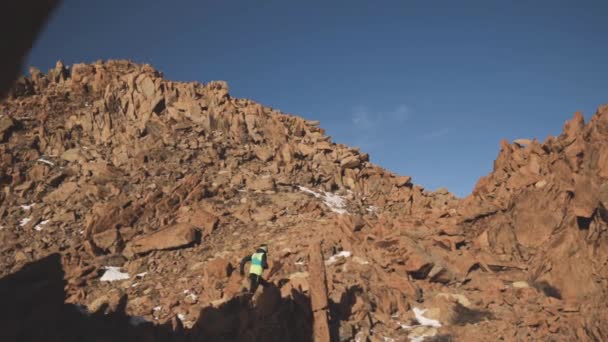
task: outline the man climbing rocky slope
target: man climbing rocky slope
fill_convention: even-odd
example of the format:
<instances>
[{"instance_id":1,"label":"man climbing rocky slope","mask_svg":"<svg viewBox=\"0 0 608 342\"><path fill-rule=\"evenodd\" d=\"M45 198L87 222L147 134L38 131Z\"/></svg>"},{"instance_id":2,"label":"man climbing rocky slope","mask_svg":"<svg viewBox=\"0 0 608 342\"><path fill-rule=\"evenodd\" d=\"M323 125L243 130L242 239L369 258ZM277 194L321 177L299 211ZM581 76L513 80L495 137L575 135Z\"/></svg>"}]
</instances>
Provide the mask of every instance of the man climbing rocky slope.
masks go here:
<instances>
[{"instance_id":1,"label":"man climbing rocky slope","mask_svg":"<svg viewBox=\"0 0 608 342\"><path fill-rule=\"evenodd\" d=\"M371 163L367 154L332 141L316 123L245 100L231 97L224 82L182 83L167 81L152 67L119 60L66 67L60 63L46 75L35 69L12 88L10 98L0 104L0 240L0 261L11 288L19 278L46 287L35 277L17 276L24 265L59 253L65 280L65 301L87 317L108 316L124 310L133 325L143 329L128 333L132 340L186 340L204 337L213 340L396 340L503 340L556 339L603 340L608 334L599 317L606 317L606 185L608 157L608 110L600 110L586 127L579 115L567 125L563 135L544 142L504 143L493 173L481 180L472 195L461 201L445 191L432 193L412 184L410 177L395 175ZM268 280L272 285L255 296L252 307L235 297L247 283L234 269L241 257L263 242L274 251L269 258ZM21 306L19 321L35 324L40 317L32 313L43 304L14 297L9 303ZM124 337L126 326L116 325L114 330L92 328L90 333ZM0 330L18 337L28 325L5 324ZM58 323L47 335L65 336ZM11 290L0 283L3 296Z\"/></svg>"}]
</instances>

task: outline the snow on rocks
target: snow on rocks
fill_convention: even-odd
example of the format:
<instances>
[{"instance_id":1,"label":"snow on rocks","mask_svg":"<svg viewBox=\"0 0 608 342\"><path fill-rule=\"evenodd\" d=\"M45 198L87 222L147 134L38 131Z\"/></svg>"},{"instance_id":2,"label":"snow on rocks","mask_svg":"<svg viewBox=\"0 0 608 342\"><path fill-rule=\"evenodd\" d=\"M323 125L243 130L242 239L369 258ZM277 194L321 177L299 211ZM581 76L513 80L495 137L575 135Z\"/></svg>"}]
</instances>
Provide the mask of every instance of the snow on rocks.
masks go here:
<instances>
[{"instance_id":1,"label":"snow on rocks","mask_svg":"<svg viewBox=\"0 0 608 342\"><path fill-rule=\"evenodd\" d=\"M325 262L326 265L330 265L335 263L336 262L341 258L347 258L351 256L353 254L349 251L342 251L337 254L332 256L327 260Z\"/></svg>"},{"instance_id":2,"label":"snow on rocks","mask_svg":"<svg viewBox=\"0 0 608 342\"><path fill-rule=\"evenodd\" d=\"M375 206L370 206L366 208L366 212L367 211L371 213L375 213L377 212L379 208Z\"/></svg>"},{"instance_id":3,"label":"snow on rocks","mask_svg":"<svg viewBox=\"0 0 608 342\"><path fill-rule=\"evenodd\" d=\"M397 324L402 328L400 329L409 330L413 328L413 326L408 325L401 322L397 322Z\"/></svg>"},{"instance_id":4,"label":"snow on rocks","mask_svg":"<svg viewBox=\"0 0 608 342\"><path fill-rule=\"evenodd\" d=\"M401 322L396 321L401 328L402 329L410 331L408 337L410 342L423 342L425 338L435 336L438 332L437 328L442 327L441 323L437 320L426 317L424 315L427 311L427 309L422 309L415 307L412 310L414 314L417 324L412 325L408 325ZM393 319L398 316L392 316Z\"/></svg>"},{"instance_id":5,"label":"snow on rocks","mask_svg":"<svg viewBox=\"0 0 608 342\"><path fill-rule=\"evenodd\" d=\"M424 315L428 309L422 309L415 307L411 310L414 312L415 318L418 323L417 325L411 326L400 323L398 323L402 329L411 330L408 336L410 342L423 342L426 337L431 337L437 335L437 328L442 327L441 323L437 320L426 317Z\"/></svg>"},{"instance_id":6,"label":"snow on rocks","mask_svg":"<svg viewBox=\"0 0 608 342\"><path fill-rule=\"evenodd\" d=\"M324 204L325 204L334 212L340 214L344 214L348 212L345 208L346 204L345 205L345 200L343 197L336 195L332 193L325 192Z\"/></svg>"},{"instance_id":7,"label":"snow on rocks","mask_svg":"<svg viewBox=\"0 0 608 342\"><path fill-rule=\"evenodd\" d=\"M194 326L194 322L190 320L187 320L186 314L178 313L177 316L180 321L182 321L182 323L185 328L191 328Z\"/></svg>"},{"instance_id":8,"label":"snow on rocks","mask_svg":"<svg viewBox=\"0 0 608 342\"><path fill-rule=\"evenodd\" d=\"M42 231L43 229L43 225L45 225L51 221L49 220L44 220L42 221L35 226L34 229L37 231Z\"/></svg>"},{"instance_id":9,"label":"snow on rocks","mask_svg":"<svg viewBox=\"0 0 608 342\"><path fill-rule=\"evenodd\" d=\"M193 304L197 302L198 300L198 295L192 291L188 289L186 290L185 290L182 292L186 295L184 301L189 304Z\"/></svg>"},{"instance_id":10,"label":"snow on rocks","mask_svg":"<svg viewBox=\"0 0 608 342\"><path fill-rule=\"evenodd\" d=\"M190 301L191 302L196 302L198 298L198 296L194 293L189 293L186 297L186 299Z\"/></svg>"},{"instance_id":11,"label":"snow on rocks","mask_svg":"<svg viewBox=\"0 0 608 342\"><path fill-rule=\"evenodd\" d=\"M21 219L19 223L20 226L23 227L29 223L32 219L32 217L28 217Z\"/></svg>"},{"instance_id":12,"label":"snow on rocks","mask_svg":"<svg viewBox=\"0 0 608 342\"><path fill-rule=\"evenodd\" d=\"M27 211L31 210L31 208L35 206L35 203L31 203L33 204L26 205L22 205L20 206L23 210Z\"/></svg>"},{"instance_id":13,"label":"snow on rocks","mask_svg":"<svg viewBox=\"0 0 608 342\"><path fill-rule=\"evenodd\" d=\"M100 281L108 281L110 282L115 281L126 280L130 278L129 274L121 271L119 267L111 266L107 266L103 268L106 270L105 272L100 279Z\"/></svg>"},{"instance_id":14,"label":"snow on rocks","mask_svg":"<svg viewBox=\"0 0 608 342\"><path fill-rule=\"evenodd\" d=\"M298 186L298 187L300 190L300 191L311 194L317 198L320 198L321 196L320 194L311 190L307 188L302 186Z\"/></svg>"},{"instance_id":15,"label":"snow on rocks","mask_svg":"<svg viewBox=\"0 0 608 342\"><path fill-rule=\"evenodd\" d=\"M340 214L345 214L349 212L346 209L346 200L344 197L328 192L319 193L312 190L308 188L301 186L297 186L301 191L313 195L314 197L322 199L324 204L333 212Z\"/></svg>"},{"instance_id":16,"label":"snow on rocks","mask_svg":"<svg viewBox=\"0 0 608 342\"><path fill-rule=\"evenodd\" d=\"M441 327L440 321L432 319L423 316L427 309L420 309L414 306L413 310L416 319L419 323L421 325L435 327Z\"/></svg>"},{"instance_id":17,"label":"snow on rocks","mask_svg":"<svg viewBox=\"0 0 608 342\"><path fill-rule=\"evenodd\" d=\"M36 161L47 164L51 166L54 166L55 164L43 158L40 158Z\"/></svg>"}]
</instances>

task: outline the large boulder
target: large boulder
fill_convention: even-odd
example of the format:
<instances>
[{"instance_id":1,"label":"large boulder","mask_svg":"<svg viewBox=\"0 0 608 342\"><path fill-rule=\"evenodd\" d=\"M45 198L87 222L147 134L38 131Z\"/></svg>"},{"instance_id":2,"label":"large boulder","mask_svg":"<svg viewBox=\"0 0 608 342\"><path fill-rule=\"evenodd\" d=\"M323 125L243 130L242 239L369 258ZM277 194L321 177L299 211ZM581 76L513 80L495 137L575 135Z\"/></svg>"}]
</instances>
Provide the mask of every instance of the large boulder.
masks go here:
<instances>
[{"instance_id":1,"label":"large boulder","mask_svg":"<svg viewBox=\"0 0 608 342\"><path fill-rule=\"evenodd\" d=\"M210 260L206 263L205 268L205 272L207 277L216 279L221 280L219 279L224 279L230 276L231 272L233 271L233 267L231 263L227 260L223 258L217 258Z\"/></svg>"},{"instance_id":2,"label":"large boulder","mask_svg":"<svg viewBox=\"0 0 608 342\"><path fill-rule=\"evenodd\" d=\"M257 191L267 191L274 190L275 188L275 183L274 179L270 176L260 176L248 180L247 182L247 186L250 190Z\"/></svg>"},{"instance_id":3,"label":"large boulder","mask_svg":"<svg viewBox=\"0 0 608 342\"><path fill-rule=\"evenodd\" d=\"M350 169L358 167L361 163L359 156L355 156L351 155L346 157L340 161L340 166L344 169Z\"/></svg>"},{"instance_id":4,"label":"large boulder","mask_svg":"<svg viewBox=\"0 0 608 342\"><path fill-rule=\"evenodd\" d=\"M177 248L187 246L193 244L197 239L197 232L194 226L188 223L180 223L160 230L155 232L135 239L128 244L123 254L128 257L137 254L142 254L157 250L163 250Z\"/></svg>"}]
</instances>

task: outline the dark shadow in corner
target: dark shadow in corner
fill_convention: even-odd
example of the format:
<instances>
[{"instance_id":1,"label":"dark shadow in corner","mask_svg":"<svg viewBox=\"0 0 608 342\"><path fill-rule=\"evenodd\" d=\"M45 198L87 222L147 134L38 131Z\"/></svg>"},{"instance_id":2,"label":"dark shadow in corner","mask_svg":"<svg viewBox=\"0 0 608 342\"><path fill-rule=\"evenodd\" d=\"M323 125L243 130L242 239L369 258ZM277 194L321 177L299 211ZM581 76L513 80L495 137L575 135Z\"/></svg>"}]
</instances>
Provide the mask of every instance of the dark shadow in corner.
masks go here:
<instances>
[{"instance_id":1,"label":"dark shadow in corner","mask_svg":"<svg viewBox=\"0 0 608 342\"><path fill-rule=\"evenodd\" d=\"M145 323L137 325L132 324L133 317L126 315L127 298L123 297L115 310L105 315L106 307L100 308L97 312L87 313L75 305L64 303L65 297L64 288L66 284L59 254L54 254L25 266L17 272L0 279L0 342L25 342L34 341L57 342L76 342L87 341L104 342L117 341L150 342L173 341L290 341L305 342L312 341L312 317L309 298L300 293L294 292L291 298L281 298L280 289L270 283L255 301L255 306L251 305L249 299L244 297L235 297L217 308L209 307L202 310L199 319L191 329L184 329L178 324L173 328L170 321L164 325Z\"/></svg>"},{"instance_id":2,"label":"dark shadow in corner","mask_svg":"<svg viewBox=\"0 0 608 342\"><path fill-rule=\"evenodd\" d=\"M2 54L0 54L0 99L3 99L10 90L18 76L21 70L24 61L39 34L53 11L59 4L60 0L48 0L42 1L25 0L21 1L5 1L0 4L0 31L6 33L2 42Z\"/></svg>"}]
</instances>

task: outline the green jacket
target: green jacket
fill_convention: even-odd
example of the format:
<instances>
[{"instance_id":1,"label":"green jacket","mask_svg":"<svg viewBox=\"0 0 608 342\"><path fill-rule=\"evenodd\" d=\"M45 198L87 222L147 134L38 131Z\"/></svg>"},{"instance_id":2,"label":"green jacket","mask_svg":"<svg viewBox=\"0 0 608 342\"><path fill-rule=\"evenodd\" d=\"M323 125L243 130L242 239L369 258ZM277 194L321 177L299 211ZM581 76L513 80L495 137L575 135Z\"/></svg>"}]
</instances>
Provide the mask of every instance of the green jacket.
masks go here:
<instances>
[{"instance_id":1,"label":"green jacket","mask_svg":"<svg viewBox=\"0 0 608 342\"><path fill-rule=\"evenodd\" d=\"M263 270L268 269L267 258L266 252L262 250L258 250L253 254L249 256L244 257L241 261L240 266L240 273L244 275L244 267L247 262L251 262L251 265L249 271L250 274L254 274L259 276L263 274Z\"/></svg>"}]
</instances>

